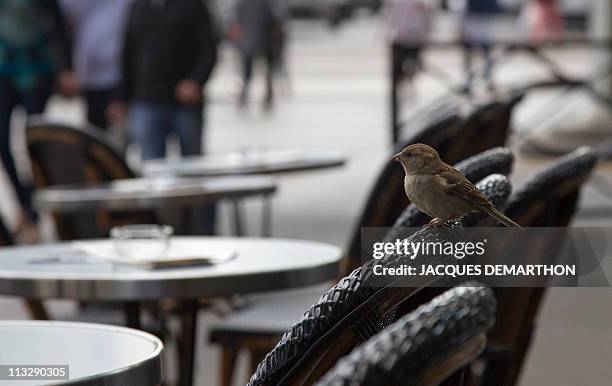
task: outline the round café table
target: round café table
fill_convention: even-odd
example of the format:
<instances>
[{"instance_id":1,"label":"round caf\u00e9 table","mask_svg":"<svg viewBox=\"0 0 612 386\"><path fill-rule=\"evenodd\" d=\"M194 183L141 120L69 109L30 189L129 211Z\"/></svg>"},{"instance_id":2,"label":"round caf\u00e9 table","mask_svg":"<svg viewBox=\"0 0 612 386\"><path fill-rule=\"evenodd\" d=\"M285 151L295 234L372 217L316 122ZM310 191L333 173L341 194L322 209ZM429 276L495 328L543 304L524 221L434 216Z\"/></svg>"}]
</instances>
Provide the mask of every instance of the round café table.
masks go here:
<instances>
[{"instance_id":1,"label":"round caf\u00e9 table","mask_svg":"<svg viewBox=\"0 0 612 386\"><path fill-rule=\"evenodd\" d=\"M336 167L344 165L346 161L346 157L341 152L335 151L297 149L265 149L253 148L241 151L218 155L184 157L174 160L154 160L145 162L142 171L144 175L209 176L218 176L260 174L271 174L295 172Z\"/></svg>"},{"instance_id":2,"label":"round caf\u00e9 table","mask_svg":"<svg viewBox=\"0 0 612 386\"><path fill-rule=\"evenodd\" d=\"M145 162L142 169L142 174L146 176L165 176L163 175L190 177L197 176L241 176L257 174L271 174L292 173L343 166L346 162L346 156L339 151L303 149L276 149L246 148L240 151L217 155L201 156L191 156L173 160L153 160ZM268 195L264 199L263 222L263 235L271 235L271 218L272 206ZM232 207L236 234L242 234L241 219L242 218L239 199L236 199Z\"/></svg>"},{"instance_id":3,"label":"round caf\u00e9 table","mask_svg":"<svg viewBox=\"0 0 612 386\"><path fill-rule=\"evenodd\" d=\"M176 299L181 310L183 337L183 360L181 364L182 385L192 385L195 332L199 299L295 288L318 283L335 278L339 272L339 264L342 254L340 249L331 245L309 241L265 238L173 237L170 242L184 250L193 250L193 254L230 253L235 257L222 263L213 265L153 270L114 264L84 252L83 243L87 244L87 250L108 248L111 240L98 240L30 246L5 247L0 249L0 294L33 299L66 299L86 301L119 301L134 304L147 300ZM131 327L139 328L139 317L127 318Z\"/></svg>"},{"instance_id":4,"label":"round caf\u00e9 table","mask_svg":"<svg viewBox=\"0 0 612 386\"><path fill-rule=\"evenodd\" d=\"M162 373L161 354L164 345L158 338L150 334L129 328L97 324L65 322L21 321L0 321L0 386L25 386L45 384L80 386L114 385L153 386L162 384ZM16 377L31 372L38 371L38 379ZM64 366L63 372L58 368L54 371L50 366ZM33 366L37 367L41 370L34 370Z\"/></svg>"},{"instance_id":5,"label":"round caf\u00e9 table","mask_svg":"<svg viewBox=\"0 0 612 386\"><path fill-rule=\"evenodd\" d=\"M165 176L117 180L106 183L94 185L62 185L39 190L35 193L34 203L41 212L52 213L75 212L86 210L120 210L173 208L205 204L214 202L224 199L235 199L253 196L267 196L273 194L276 190L276 184L274 178L267 176L256 176L196 178L188 178ZM241 217L236 216L236 235L242 235ZM263 218L264 225L269 219Z\"/></svg>"}]
</instances>

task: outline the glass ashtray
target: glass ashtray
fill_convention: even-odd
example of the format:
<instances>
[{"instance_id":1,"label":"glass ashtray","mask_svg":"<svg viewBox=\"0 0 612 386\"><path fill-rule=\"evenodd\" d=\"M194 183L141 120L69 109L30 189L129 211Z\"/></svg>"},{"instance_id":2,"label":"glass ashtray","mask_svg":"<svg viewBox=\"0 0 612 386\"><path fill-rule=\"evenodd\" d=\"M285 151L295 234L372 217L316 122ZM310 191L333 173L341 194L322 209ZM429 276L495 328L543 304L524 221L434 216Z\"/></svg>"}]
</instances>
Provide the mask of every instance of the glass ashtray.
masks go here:
<instances>
[{"instance_id":1,"label":"glass ashtray","mask_svg":"<svg viewBox=\"0 0 612 386\"><path fill-rule=\"evenodd\" d=\"M110 232L111 239L112 239L115 251L118 255L127 259L142 260L158 258L166 252L170 244L170 239L173 233L173 228L168 225L144 224L129 225L113 227Z\"/></svg>"}]
</instances>

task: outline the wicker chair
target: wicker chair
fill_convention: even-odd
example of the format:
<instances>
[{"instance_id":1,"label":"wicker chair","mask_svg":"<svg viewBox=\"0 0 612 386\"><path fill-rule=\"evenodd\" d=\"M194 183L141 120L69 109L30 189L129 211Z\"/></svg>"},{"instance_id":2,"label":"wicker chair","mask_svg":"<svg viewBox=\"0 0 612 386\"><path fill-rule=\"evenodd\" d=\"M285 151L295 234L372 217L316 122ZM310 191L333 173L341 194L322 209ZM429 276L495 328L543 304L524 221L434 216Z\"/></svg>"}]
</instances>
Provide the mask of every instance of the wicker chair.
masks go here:
<instances>
[{"instance_id":1,"label":"wicker chair","mask_svg":"<svg viewBox=\"0 0 612 386\"><path fill-rule=\"evenodd\" d=\"M371 260L342 279L305 312L300 320L287 331L273 350L263 359L250 379L248 386L258 386L309 385L319 380L343 356L349 353L352 349L375 335L394 320L396 307L401 303L424 287L430 285L447 285L435 279L425 282L421 279L417 285L414 278L401 277L399 283L385 281L373 273L373 269L376 265L391 266L395 267L399 264L415 264L408 256L388 255L381 260ZM428 242L451 241L448 237L461 237L462 228L459 224L450 229L425 228L408 239ZM435 256L430 255L427 260L432 264L446 264L455 259L451 256Z\"/></svg>"},{"instance_id":2,"label":"wicker chair","mask_svg":"<svg viewBox=\"0 0 612 386\"><path fill-rule=\"evenodd\" d=\"M523 226L556 227L564 227L568 225L575 211L581 189L597 162L597 153L592 149L583 147L559 159L556 163L533 176L512 195L505 213ZM499 303L497 323L490 335L487 351L487 367L483 377L483 385L507 386L516 384L530 344L539 307L545 294L545 288L497 288L496 295Z\"/></svg>"},{"instance_id":3,"label":"wicker chair","mask_svg":"<svg viewBox=\"0 0 612 386\"><path fill-rule=\"evenodd\" d=\"M301 313L298 306L303 305L302 310L307 309L317 298L319 294L311 293L309 297L290 296L286 299L276 296L271 300L261 303L255 303L226 317L221 323L211 329L210 342L223 345L222 376L223 385L230 385L235 358L239 348L250 348L252 363L256 365L261 357L261 351L272 342L277 342L283 331L291 330L296 334L301 334L300 329L311 327L303 320L303 324L293 325L299 318ZM339 307L343 307L335 319L324 313L328 311L319 302L312 311L312 316L324 312L321 316L325 318L323 327L314 335L308 334L308 341L300 341L299 346L304 348L314 341L317 335L329 330L346 313L352 312L352 309L374 294L359 287L365 265L341 281L332 291L332 298L338 300L338 293L343 293L343 296L360 296L354 303L347 303L346 298ZM487 196L502 207L510 193L509 183L505 177L498 175L488 177L479 184ZM389 315L391 311L406 298L414 293L416 289L411 289L411 292L396 294L389 305L383 311L379 310L380 315ZM267 356L267 366L275 366L287 352L282 343L272 350L276 354ZM267 372L261 375L260 382L252 385L276 385L277 379ZM273 373L280 374L289 369L291 362L299 359L302 354L297 354L289 360L282 360L283 366ZM294 336L288 338L286 333L283 339L285 345L298 338ZM343 353L328 353L331 362ZM329 291L322 299L331 296ZM376 323L370 322L369 329ZM365 308L359 312L367 312ZM359 294L352 294L355 290ZM319 348L325 346L321 343ZM284 326L285 330L279 330ZM355 315L360 315L357 311Z\"/></svg>"},{"instance_id":4,"label":"wicker chair","mask_svg":"<svg viewBox=\"0 0 612 386\"><path fill-rule=\"evenodd\" d=\"M49 320L49 315L46 309L42 303L38 300L34 299L24 299L25 305L32 318L38 320ZM10 246L15 244L15 240L12 234L6 225L3 219L0 216L0 247L6 246Z\"/></svg>"},{"instance_id":5,"label":"wicker chair","mask_svg":"<svg viewBox=\"0 0 612 386\"><path fill-rule=\"evenodd\" d=\"M494 324L496 302L492 291L475 283L467 283L463 286L450 289L389 326L345 356L315 385L323 386L435 386L452 377L461 381L462 369L475 360L486 345L486 333Z\"/></svg>"},{"instance_id":6,"label":"wicker chair","mask_svg":"<svg viewBox=\"0 0 612 386\"><path fill-rule=\"evenodd\" d=\"M504 146L511 131L511 119L515 107L524 97L523 93L518 92L506 97L475 107L468 115L464 121L460 136L455 139L445 158L448 162L456 162L494 147L500 146Z\"/></svg>"},{"instance_id":7,"label":"wicker chair","mask_svg":"<svg viewBox=\"0 0 612 386\"><path fill-rule=\"evenodd\" d=\"M504 146L510 132L511 117L514 107L523 99L523 94L516 93L506 98L494 101L474 109L465 120L461 120L454 110L442 110L443 114L437 116L428 124L424 125L411 136L399 141L396 152L408 145L414 143L425 143L435 148L446 163L453 164L495 147ZM348 269L353 268L364 262L359 260L361 227L391 227L409 203L405 196L403 185L404 172L400 165L390 159L383 168L376 181L366 202L365 208L354 229L347 255Z\"/></svg>"},{"instance_id":8,"label":"wicker chair","mask_svg":"<svg viewBox=\"0 0 612 386\"><path fill-rule=\"evenodd\" d=\"M136 177L125 162L123 156L109 143L100 130L94 127L74 127L67 125L48 122L40 118L30 119L26 132L27 145L32 165L34 181L37 188L44 188L52 185L69 184L92 184L114 180ZM112 226L134 223L155 223L155 217L151 211L105 211L101 211L73 214L54 214L54 220L59 238L63 240L68 240L97 237L105 237Z\"/></svg>"}]
</instances>

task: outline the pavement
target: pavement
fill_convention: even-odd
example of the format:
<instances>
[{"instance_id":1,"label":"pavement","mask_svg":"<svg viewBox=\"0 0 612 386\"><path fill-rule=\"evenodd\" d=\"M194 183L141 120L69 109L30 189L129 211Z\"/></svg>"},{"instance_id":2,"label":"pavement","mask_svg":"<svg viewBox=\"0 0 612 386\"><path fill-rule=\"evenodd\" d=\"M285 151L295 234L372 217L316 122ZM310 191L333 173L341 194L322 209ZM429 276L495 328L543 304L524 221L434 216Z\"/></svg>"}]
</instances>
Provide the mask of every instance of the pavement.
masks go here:
<instances>
[{"instance_id":1,"label":"pavement","mask_svg":"<svg viewBox=\"0 0 612 386\"><path fill-rule=\"evenodd\" d=\"M267 114L259 107L263 93L261 81L252 90L252 103L248 111L239 111L236 104L239 83L237 58L228 47L224 48L221 62L208 89L206 148L208 152L219 153L251 147L284 148L340 149L347 154L349 163L341 168L284 175L279 178L279 190L273 201L273 236L316 240L346 247L352 230L376 175L390 153L387 111L387 60L382 25L378 20L363 16L337 30L331 30L325 24L314 21L293 23L291 31L291 43L288 54L288 77L281 82L275 109ZM609 359L612 355L612 288L584 288L580 289L554 289L549 291L542 308L534 341L521 382L522 386L541 385L574 386L609 384L612 374ZM206 328L217 316L203 312L200 324L197 373L198 385L217 385L219 351L206 344ZM414 89L406 92L403 105L406 120L417 108L447 92L447 85L428 75L417 78ZM495 75L502 85L510 86L545 74L536 64L524 58L517 57L504 62ZM458 83L461 79L461 52L451 49L426 52L425 59L445 68ZM82 107L78 101L67 101L55 98L48 107L47 115L75 122L83 120ZM590 54L578 48L570 52L553 53L570 72L585 74L590 70ZM549 95L544 93L539 97L533 95L518 109L515 124L519 131L533 129L530 119ZM515 183L552 160L527 158L520 156L517 163ZM28 317L18 300L0 297L0 319ZM0 186L0 210L9 217L15 212L12 195L3 176ZM582 206L610 206L611 200L590 185ZM252 233L257 235L261 202L254 199L245 203ZM579 216L577 225L611 225L612 216ZM52 302L52 311L60 313L74 306L65 302ZM221 234L228 230L226 208L221 207ZM242 382L247 378L246 358L241 358L239 371ZM596 172L606 180L612 175L605 165ZM174 365L168 364L171 377Z\"/></svg>"}]
</instances>

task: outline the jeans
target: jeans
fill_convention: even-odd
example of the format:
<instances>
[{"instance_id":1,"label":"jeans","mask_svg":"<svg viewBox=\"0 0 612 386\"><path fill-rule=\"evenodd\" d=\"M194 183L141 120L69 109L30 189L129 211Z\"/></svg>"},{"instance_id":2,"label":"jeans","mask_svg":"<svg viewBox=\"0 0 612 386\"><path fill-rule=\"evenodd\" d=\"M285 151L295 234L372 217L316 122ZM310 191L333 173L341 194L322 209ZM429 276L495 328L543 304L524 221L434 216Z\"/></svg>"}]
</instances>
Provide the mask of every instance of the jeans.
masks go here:
<instances>
[{"instance_id":1,"label":"jeans","mask_svg":"<svg viewBox=\"0 0 612 386\"><path fill-rule=\"evenodd\" d=\"M140 101L135 101L130 107L130 130L132 138L141 148L143 161L160 158L164 158L166 154L166 138L173 133L178 136L182 155L200 155L202 151L203 115L201 107L191 107L167 105ZM198 226L198 233L206 235L214 234L216 214L216 206L212 204L201 207L198 212L200 220Z\"/></svg>"},{"instance_id":2,"label":"jeans","mask_svg":"<svg viewBox=\"0 0 612 386\"><path fill-rule=\"evenodd\" d=\"M161 104L140 101L136 101L131 105L130 116L130 130L133 141L141 147L143 161L160 158L164 158L166 154L166 139L171 134L176 134L179 140L182 155L200 155L202 150L203 115L200 107L191 107Z\"/></svg>"},{"instance_id":3,"label":"jeans","mask_svg":"<svg viewBox=\"0 0 612 386\"><path fill-rule=\"evenodd\" d=\"M106 110L109 104L113 101L114 93L114 89L108 89L88 90L84 90L87 113L87 121L101 129L106 130L108 125L106 117Z\"/></svg>"},{"instance_id":4,"label":"jeans","mask_svg":"<svg viewBox=\"0 0 612 386\"><path fill-rule=\"evenodd\" d=\"M33 189L32 185L21 183L15 164L15 161L10 148L10 124L12 112L16 106L22 106L28 115L39 114L43 112L51 92L52 84L52 79L41 79L38 85L29 90L25 91L17 89L12 79L6 77L0 76L0 156L2 163L15 191L20 204L25 212L31 220L35 221L37 217L32 205L31 200Z\"/></svg>"}]
</instances>

